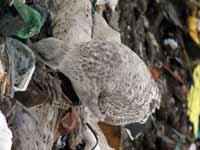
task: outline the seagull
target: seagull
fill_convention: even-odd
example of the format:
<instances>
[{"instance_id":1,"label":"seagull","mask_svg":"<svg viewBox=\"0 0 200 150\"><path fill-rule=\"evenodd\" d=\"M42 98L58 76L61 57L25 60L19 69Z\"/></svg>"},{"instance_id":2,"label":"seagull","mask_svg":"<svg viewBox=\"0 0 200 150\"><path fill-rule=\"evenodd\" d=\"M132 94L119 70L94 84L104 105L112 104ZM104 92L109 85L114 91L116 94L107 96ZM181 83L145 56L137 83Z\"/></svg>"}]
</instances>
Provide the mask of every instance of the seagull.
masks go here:
<instances>
[{"instance_id":1,"label":"seagull","mask_svg":"<svg viewBox=\"0 0 200 150\"><path fill-rule=\"evenodd\" d=\"M131 123L145 123L150 115L155 112L156 108L159 109L160 105L160 94L157 86L144 62L130 49L123 44L114 41L92 40L88 42L77 43L72 46L61 40L51 37L32 44L31 47L35 53L37 58L41 60L49 66L61 72L69 78L76 93L84 106L87 106L99 121L105 122L114 125L123 125Z\"/></svg>"}]
</instances>

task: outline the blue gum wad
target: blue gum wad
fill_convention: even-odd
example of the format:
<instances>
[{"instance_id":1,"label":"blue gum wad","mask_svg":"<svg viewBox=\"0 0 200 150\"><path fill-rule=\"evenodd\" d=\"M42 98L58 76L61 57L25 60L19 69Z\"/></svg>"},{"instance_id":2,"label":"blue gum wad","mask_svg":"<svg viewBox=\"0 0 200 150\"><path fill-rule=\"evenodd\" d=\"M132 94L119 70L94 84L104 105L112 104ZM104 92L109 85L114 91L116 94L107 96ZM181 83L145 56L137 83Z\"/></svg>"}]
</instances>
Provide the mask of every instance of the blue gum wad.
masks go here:
<instances>
[{"instance_id":1,"label":"blue gum wad","mask_svg":"<svg viewBox=\"0 0 200 150\"><path fill-rule=\"evenodd\" d=\"M36 34L40 32L41 26L42 26L41 17L40 13L39 13L35 10L29 6L25 4L20 0L15 0L14 2L14 6L19 14L23 20L24 21L24 25L17 30L15 34L17 36L23 39L29 38Z\"/></svg>"}]
</instances>

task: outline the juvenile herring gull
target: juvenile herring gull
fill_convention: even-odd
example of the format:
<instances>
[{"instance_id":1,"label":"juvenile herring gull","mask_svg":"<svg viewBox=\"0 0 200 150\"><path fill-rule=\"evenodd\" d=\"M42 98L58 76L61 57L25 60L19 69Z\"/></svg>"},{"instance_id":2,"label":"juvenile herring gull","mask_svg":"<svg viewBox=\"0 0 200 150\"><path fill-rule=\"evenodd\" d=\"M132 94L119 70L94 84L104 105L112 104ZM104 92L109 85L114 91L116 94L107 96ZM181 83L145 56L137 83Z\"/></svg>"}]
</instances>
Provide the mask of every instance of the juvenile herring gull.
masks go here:
<instances>
[{"instance_id":1,"label":"juvenile herring gull","mask_svg":"<svg viewBox=\"0 0 200 150\"><path fill-rule=\"evenodd\" d=\"M46 38L32 45L32 48L38 58L42 59L47 65L64 73L71 81L74 89L83 104L88 107L95 116L101 121L114 125L123 125L135 122L144 123L151 113L155 112L155 109L160 107L160 96L159 91L147 67L141 59L130 49L124 45L114 41L107 41L93 40L79 44L76 44L70 47L62 41L54 38Z\"/></svg>"}]
</instances>

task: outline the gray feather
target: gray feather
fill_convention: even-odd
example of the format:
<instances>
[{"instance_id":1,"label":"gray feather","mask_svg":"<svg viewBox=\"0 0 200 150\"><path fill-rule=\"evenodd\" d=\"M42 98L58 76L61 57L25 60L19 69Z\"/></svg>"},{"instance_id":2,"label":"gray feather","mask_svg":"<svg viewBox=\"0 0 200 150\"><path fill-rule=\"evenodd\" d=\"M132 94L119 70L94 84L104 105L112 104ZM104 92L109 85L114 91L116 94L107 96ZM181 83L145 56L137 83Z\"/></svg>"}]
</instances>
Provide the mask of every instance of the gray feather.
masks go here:
<instances>
[{"instance_id":1,"label":"gray feather","mask_svg":"<svg viewBox=\"0 0 200 150\"><path fill-rule=\"evenodd\" d=\"M116 125L121 125L134 122L145 123L151 113L155 112L155 109L160 107L160 96L159 91L147 67L144 63L134 52L124 45L113 41L91 41L75 45L69 49L62 41L52 38L41 40L41 41L33 45L33 48L48 65L56 67L70 79L76 92L83 104L89 108L101 121Z\"/></svg>"}]
</instances>

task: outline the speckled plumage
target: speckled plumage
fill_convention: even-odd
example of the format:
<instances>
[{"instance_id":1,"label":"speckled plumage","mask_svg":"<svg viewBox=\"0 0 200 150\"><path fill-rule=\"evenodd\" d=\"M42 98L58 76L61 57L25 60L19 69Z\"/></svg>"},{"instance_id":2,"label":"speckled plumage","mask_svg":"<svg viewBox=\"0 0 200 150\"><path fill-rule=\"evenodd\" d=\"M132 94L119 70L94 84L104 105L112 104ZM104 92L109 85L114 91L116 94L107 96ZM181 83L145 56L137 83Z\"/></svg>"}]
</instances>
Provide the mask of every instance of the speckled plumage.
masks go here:
<instances>
[{"instance_id":1,"label":"speckled plumage","mask_svg":"<svg viewBox=\"0 0 200 150\"><path fill-rule=\"evenodd\" d=\"M158 89L147 68L143 61L132 51L124 45L113 41L112 42L104 41L92 41L80 44L77 44L70 48L62 41L54 38L48 38L40 41L32 46L32 49L48 64L52 67L61 71L70 79L77 94L84 105L85 105L97 116L99 120L115 125L121 125L136 122L143 123L147 120L148 116L158 108L160 104L160 97Z\"/></svg>"},{"instance_id":2,"label":"speckled plumage","mask_svg":"<svg viewBox=\"0 0 200 150\"><path fill-rule=\"evenodd\" d=\"M62 40L68 43L68 45L76 43L85 42L90 41L91 39L92 29L91 31L92 25L92 18L91 14L92 12L92 8L90 0L50 0L53 4L57 3L60 5L56 5L49 8L52 13L52 28L53 36L58 39Z\"/></svg>"},{"instance_id":3,"label":"speckled plumage","mask_svg":"<svg viewBox=\"0 0 200 150\"><path fill-rule=\"evenodd\" d=\"M121 43L121 38L120 33L116 31L110 27L102 16L96 12L93 17L93 34L92 36L93 40L98 40L111 41L115 41L119 43Z\"/></svg>"}]
</instances>

